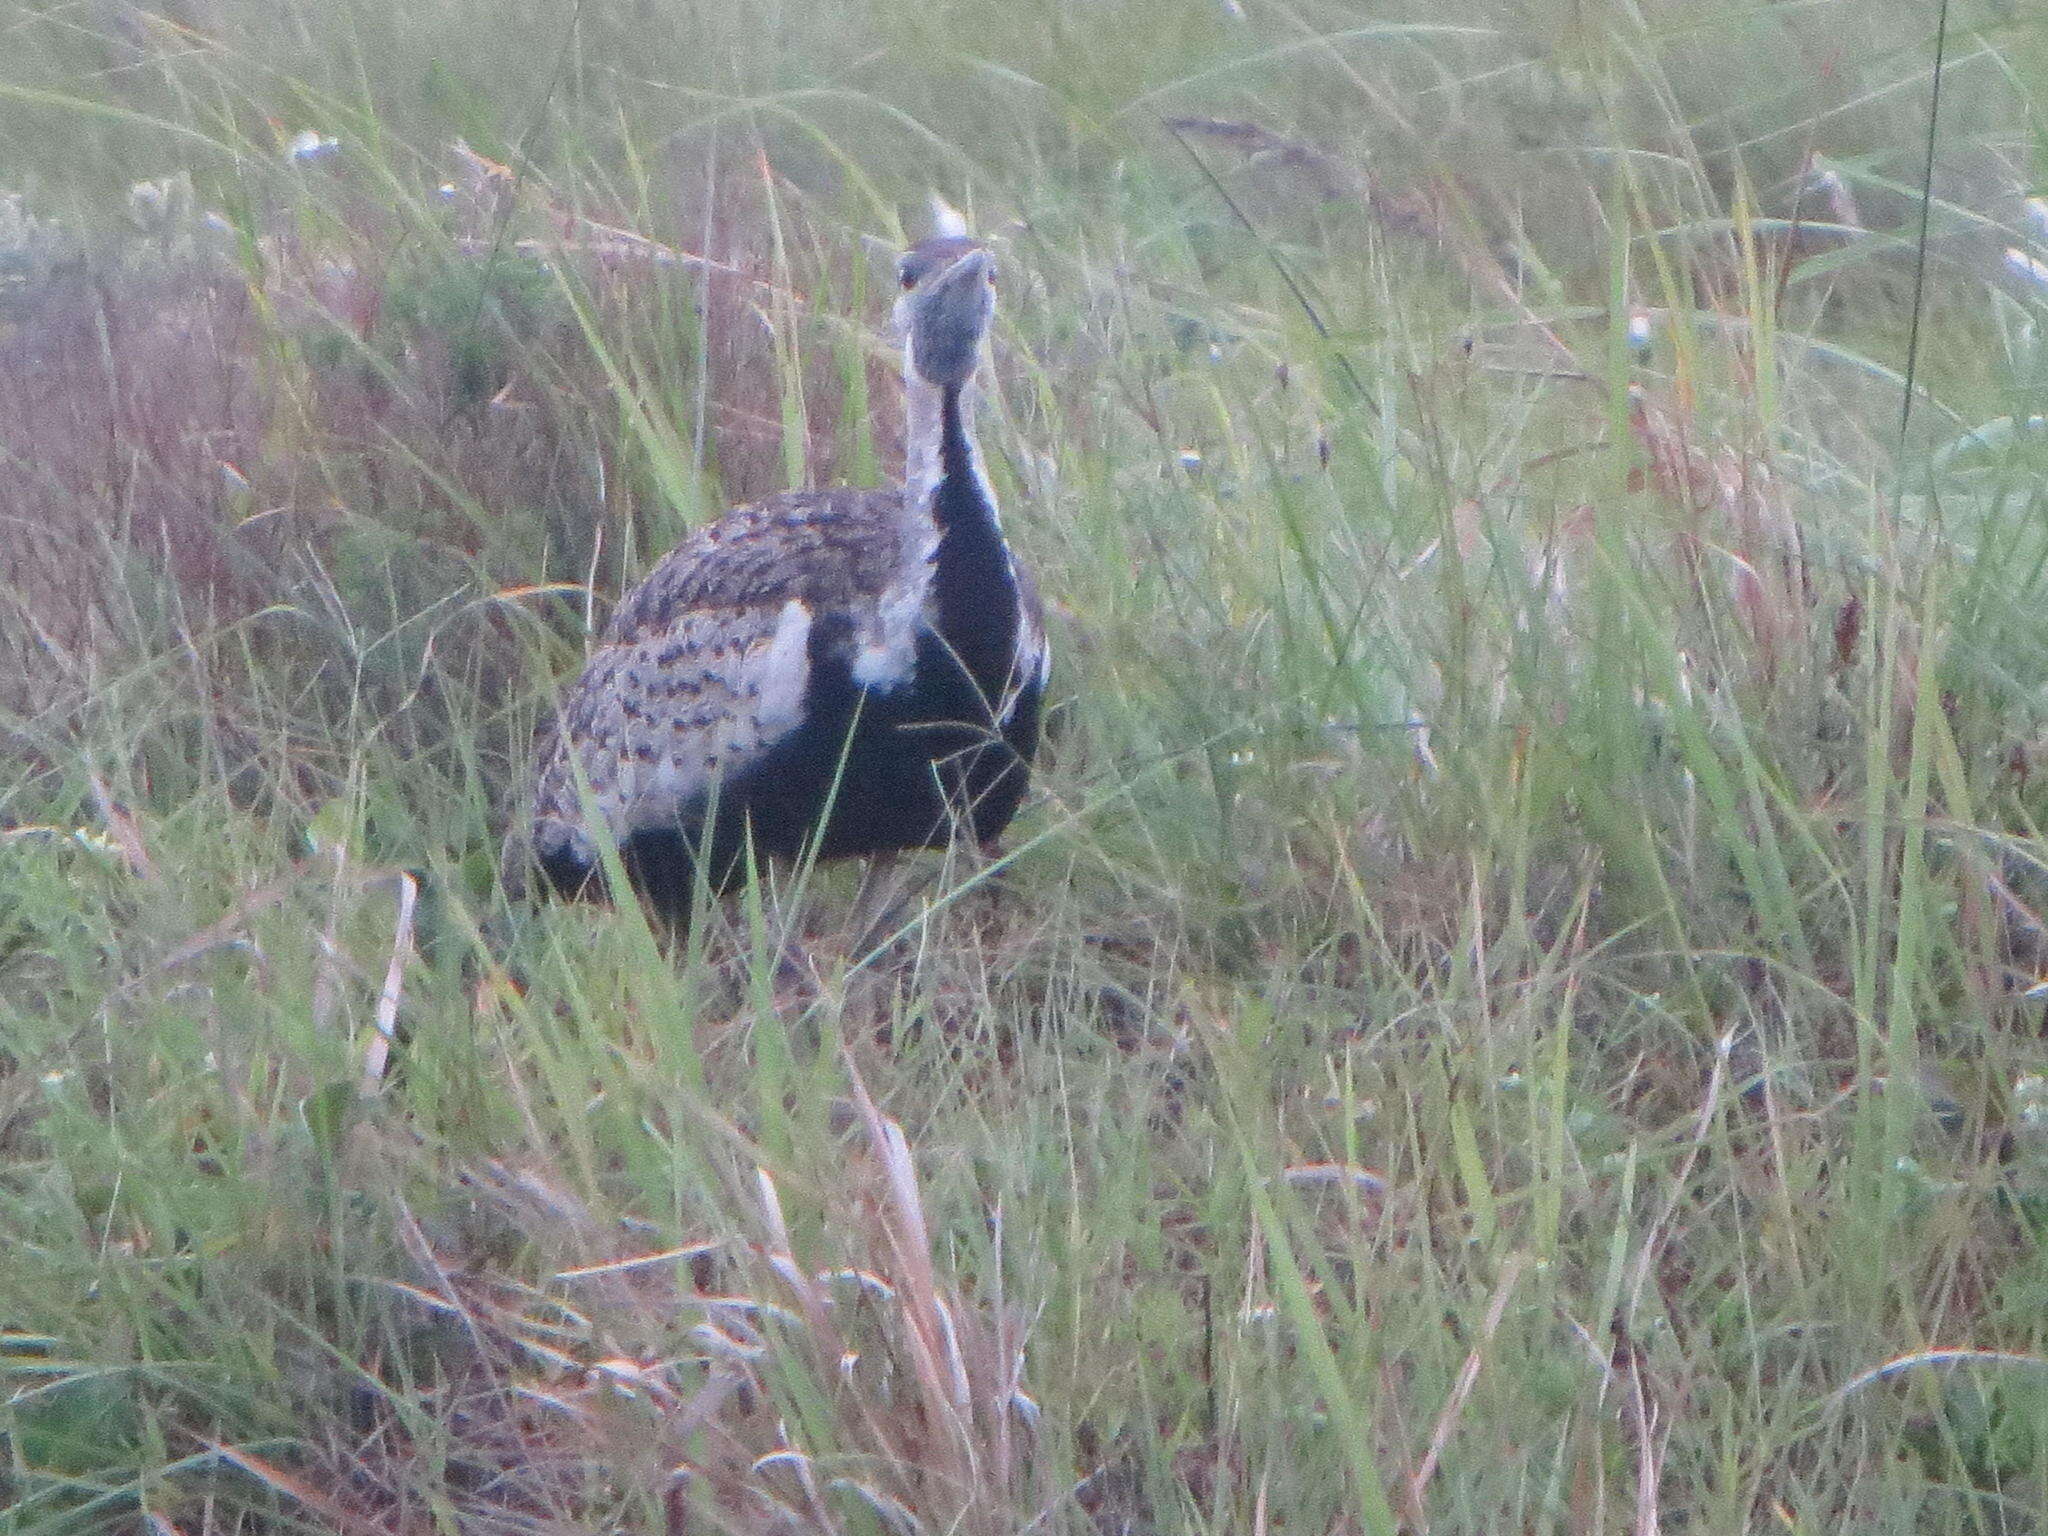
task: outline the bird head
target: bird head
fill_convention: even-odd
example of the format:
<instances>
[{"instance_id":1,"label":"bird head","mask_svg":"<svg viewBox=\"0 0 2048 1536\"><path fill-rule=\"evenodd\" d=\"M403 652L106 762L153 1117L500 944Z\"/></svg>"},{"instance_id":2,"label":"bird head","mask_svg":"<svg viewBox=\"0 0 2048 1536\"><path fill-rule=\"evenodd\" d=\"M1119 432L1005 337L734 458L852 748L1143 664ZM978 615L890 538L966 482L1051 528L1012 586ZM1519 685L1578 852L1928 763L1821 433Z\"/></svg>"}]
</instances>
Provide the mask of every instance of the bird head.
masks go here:
<instances>
[{"instance_id":1,"label":"bird head","mask_svg":"<svg viewBox=\"0 0 2048 1536\"><path fill-rule=\"evenodd\" d=\"M945 233L926 239L904 254L898 262L898 279L903 291L895 307L896 324L905 341L910 366L923 381L941 388L963 386L974 373L993 314L996 268L993 256L983 245L961 234Z\"/></svg>"}]
</instances>

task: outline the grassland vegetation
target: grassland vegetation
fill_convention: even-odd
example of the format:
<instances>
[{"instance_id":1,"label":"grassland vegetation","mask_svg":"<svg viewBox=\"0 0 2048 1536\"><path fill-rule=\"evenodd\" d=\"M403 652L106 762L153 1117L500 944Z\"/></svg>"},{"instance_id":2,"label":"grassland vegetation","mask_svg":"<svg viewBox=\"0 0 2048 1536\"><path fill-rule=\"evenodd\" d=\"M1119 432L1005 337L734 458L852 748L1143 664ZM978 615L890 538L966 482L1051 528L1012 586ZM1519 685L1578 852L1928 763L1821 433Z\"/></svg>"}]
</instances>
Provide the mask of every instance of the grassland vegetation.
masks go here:
<instances>
[{"instance_id":1,"label":"grassland vegetation","mask_svg":"<svg viewBox=\"0 0 2048 1536\"><path fill-rule=\"evenodd\" d=\"M1621 1531L2038 1532L2048 1500L2047 513L2048 30L2026 6L1823 0L1801 6L1118 0L532 6L81 1L0 16L0 1532L26 1533ZM751 495L893 474L902 443L884 275L937 189L996 243L1004 277L984 436L1009 529L1052 599L1057 703L1044 772L999 864L937 854L904 870L772 869L666 950L635 907L525 906L497 867L536 724L615 597L690 526Z\"/></svg>"}]
</instances>

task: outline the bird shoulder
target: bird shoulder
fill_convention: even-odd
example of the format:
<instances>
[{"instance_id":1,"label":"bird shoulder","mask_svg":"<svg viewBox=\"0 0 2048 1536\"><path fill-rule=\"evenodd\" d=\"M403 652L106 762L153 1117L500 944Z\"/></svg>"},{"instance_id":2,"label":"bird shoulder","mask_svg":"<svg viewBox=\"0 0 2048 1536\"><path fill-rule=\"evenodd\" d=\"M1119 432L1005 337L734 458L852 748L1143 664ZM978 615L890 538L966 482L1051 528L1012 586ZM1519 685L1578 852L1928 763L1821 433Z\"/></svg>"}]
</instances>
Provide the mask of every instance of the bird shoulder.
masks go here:
<instances>
[{"instance_id":1,"label":"bird shoulder","mask_svg":"<svg viewBox=\"0 0 2048 1536\"><path fill-rule=\"evenodd\" d=\"M899 490L836 490L783 493L734 509L688 536L622 600L603 636L605 644L635 643L676 625L693 613L732 615L743 609L773 614L794 599L815 613L848 610L873 601L898 578L905 551L903 498Z\"/></svg>"}]
</instances>

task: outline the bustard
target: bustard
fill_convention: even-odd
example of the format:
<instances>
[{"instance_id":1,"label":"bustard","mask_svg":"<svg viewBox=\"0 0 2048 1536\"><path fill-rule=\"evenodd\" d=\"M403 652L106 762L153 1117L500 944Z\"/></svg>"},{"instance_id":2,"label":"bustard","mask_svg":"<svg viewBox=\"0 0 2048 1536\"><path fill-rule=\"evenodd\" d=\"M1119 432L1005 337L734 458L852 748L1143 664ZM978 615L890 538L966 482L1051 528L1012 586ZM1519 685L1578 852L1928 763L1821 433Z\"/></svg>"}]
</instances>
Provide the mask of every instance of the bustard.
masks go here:
<instances>
[{"instance_id":1,"label":"bustard","mask_svg":"<svg viewBox=\"0 0 2048 1536\"><path fill-rule=\"evenodd\" d=\"M795 857L810 843L822 859L942 846L962 827L985 844L1005 830L1026 791L1050 660L1036 587L1007 545L973 432L974 381L995 307L994 257L945 209L938 232L900 257L895 323L902 340L907 426L905 481L899 488L785 492L729 511L682 542L622 601L544 738L533 796L530 861L558 893L604 894L598 838L615 837L627 877L666 922L686 920L699 872L713 891L729 887L747 860Z\"/></svg>"}]
</instances>

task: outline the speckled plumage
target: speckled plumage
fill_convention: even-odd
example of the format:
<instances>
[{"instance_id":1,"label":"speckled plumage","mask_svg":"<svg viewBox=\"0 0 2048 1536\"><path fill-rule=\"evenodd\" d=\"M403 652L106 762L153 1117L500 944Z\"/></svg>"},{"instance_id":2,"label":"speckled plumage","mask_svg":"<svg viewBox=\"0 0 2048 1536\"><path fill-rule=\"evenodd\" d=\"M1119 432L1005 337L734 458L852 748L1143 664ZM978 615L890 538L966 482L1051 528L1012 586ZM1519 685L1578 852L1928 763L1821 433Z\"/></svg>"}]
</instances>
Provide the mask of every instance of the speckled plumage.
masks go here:
<instances>
[{"instance_id":1,"label":"speckled plumage","mask_svg":"<svg viewBox=\"0 0 2048 1536\"><path fill-rule=\"evenodd\" d=\"M716 890L741 871L749 845L758 857L795 856L810 842L823 858L942 844L961 819L983 840L1001 833L1021 798L1035 746L1048 657L1037 594L1005 544L967 425L965 394L986 325L993 272L971 241L929 242L904 260L905 288L947 284L905 327L913 435L910 481L901 489L790 492L733 510L683 541L620 604L542 741L526 858L561 892L602 891L599 850L585 823L586 799L618 841L629 878L664 916L682 918L700 870Z\"/></svg>"}]
</instances>

